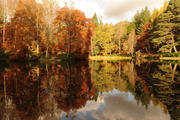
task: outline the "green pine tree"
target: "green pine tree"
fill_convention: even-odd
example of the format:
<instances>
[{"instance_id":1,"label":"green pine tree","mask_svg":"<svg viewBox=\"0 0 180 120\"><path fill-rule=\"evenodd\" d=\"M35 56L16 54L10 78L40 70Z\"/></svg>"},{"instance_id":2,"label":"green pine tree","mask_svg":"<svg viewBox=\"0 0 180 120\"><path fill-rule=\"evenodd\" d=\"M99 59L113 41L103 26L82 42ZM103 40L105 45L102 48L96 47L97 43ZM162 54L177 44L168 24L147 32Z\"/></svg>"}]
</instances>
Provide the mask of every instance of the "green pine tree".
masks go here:
<instances>
[{"instance_id":1,"label":"green pine tree","mask_svg":"<svg viewBox=\"0 0 180 120\"><path fill-rule=\"evenodd\" d=\"M154 22L151 37L151 41L156 49L158 50L158 52L164 53L169 52L171 53L173 51L177 53L177 47L175 47L179 44L177 38L177 27L176 29L177 23L174 21L177 19L176 16L173 11L175 11L176 10L175 5L175 1L177 0L171 0L168 6L166 11L159 16Z\"/></svg>"},{"instance_id":2,"label":"green pine tree","mask_svg":"<svg viewBox=\"0 0 180 120\"><path fill-rule=\"evenodd\" d=\"M92 21L94 24L96 28L99 24L98 19L98 18L96 13L94 13Z\"/></svg>"},{"instance_id":3,"label":"green pine tree","mask_svg":"<svg viewBox=\"0 0 180 120\"><path fill-rule=\"evenodd\" d=\"M176 44L178 49L180 49L180 0L172 0L172 4L171 2L169 3L173 5L171 6L175 6L171 8L174 8L172 9L172 13L173 13L175 17L174 16L173 22L175 23L174 30Z\"/></svg>"}]
</instances>

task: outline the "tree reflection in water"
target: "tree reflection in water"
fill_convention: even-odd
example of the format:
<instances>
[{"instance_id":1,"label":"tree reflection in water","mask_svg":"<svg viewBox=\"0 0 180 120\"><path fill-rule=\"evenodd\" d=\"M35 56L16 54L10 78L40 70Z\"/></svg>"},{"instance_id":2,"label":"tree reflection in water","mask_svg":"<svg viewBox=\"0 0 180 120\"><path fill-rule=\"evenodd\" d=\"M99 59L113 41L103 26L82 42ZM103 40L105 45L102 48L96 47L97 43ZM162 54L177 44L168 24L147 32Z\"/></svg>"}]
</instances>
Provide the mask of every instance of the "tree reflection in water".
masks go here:
<instances>
[{"instance_id":1,"label":"tree reflection in water","mask_svg":"<svg viewBox=\"0 0 180 120\"><path fill-rule=\"evenodd\" d=\"M171 117L172 120L175 120L180 119L180 90L178 86L179 86L180 82L180 68L175 62L174 64L170 63L164 63L146 62L139 65L136 65L132 62L107 62L109 61L98 62L92 61L90 66L94 69L91 71L92 75L92 80L95 85L95 87L98 91L99 93L108 92L112 91L113 89L117 89L122 92L129 92L133 95L137 102L137 104L140 104L144 106L145 106L147 110L149 105L150 106L151 101L155 106L159 106L163 109L165 113L169 113Z\"/></svg>"},{"instance_id":2,"label":"tree reflection in water","mask_svg":"<svg viewBox=\"0 0 180 120\"><path fill-rule=\"evenodd\" d=\"M109 61L90 61L90 63L86 62L80 62L73 64L66 62L59 64L44 64L46 65L32 63L24 64L9 64L9 66L1 66L0 71L0 118L3 120L11 120L15 119L22 120L58 120L63 115L70 119L75 118L79 110L86 106L87 101L98 101L105 92L107 93L112 91L115 89L122 92L127 92L131 93L138 104L149 110L151 102L155 106L160 106L165 113L170 115L172 120L176 120L180 118L180 91L179 87L180 81L180 66L176 63L166 63L146 62L137 65L130 61L111 62Z\"/></svg>"},{"instance_id":3,"label":"tree reflection in water","mask_svg":"<svg viewBox=\"0 0 180 120\"><path fill-rule=\"evenodd\" d=\"M43 120L58 120L63 111L67 113L67 117L73 117L72 114L75 114L75 111L80 108L85 106L88 100L93 100L96 92L92 84L88 64L87 62L81 62L70 67L67 62L65 66L59 65L53 64L55 65L41 65L43 66L28 64L22 65L12 64L7 68L3 70L0 75L1 101L0 117L4 120L10 119Z\"/></svg>"}]
</instances>

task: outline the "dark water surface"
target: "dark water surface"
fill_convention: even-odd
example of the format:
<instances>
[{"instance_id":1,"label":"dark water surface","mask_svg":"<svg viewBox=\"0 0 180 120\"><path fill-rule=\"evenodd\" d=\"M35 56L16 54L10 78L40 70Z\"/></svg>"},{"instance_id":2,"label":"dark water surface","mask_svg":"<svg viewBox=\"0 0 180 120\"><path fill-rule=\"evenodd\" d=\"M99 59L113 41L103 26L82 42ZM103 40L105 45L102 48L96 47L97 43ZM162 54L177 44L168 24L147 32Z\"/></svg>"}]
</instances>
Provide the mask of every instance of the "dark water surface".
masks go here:
<instances>
[{"instance_id":1,"label":"dark water surface","mask_svg":"<svg viewBox=\"0 0 180 120\"><path fill-rule=\"evenodd\" d=\"M94 61L88 62L79 62L75 64L70 64L65 62L60 64L42 65L30 63L26 64L17 64L1 65L0 70L0 119L3 120L180 120L180 66L176 63L162 63L152 62L138 63L127 61L116 62L102 61L100 62Z\"/></svg>"}]
</instances>

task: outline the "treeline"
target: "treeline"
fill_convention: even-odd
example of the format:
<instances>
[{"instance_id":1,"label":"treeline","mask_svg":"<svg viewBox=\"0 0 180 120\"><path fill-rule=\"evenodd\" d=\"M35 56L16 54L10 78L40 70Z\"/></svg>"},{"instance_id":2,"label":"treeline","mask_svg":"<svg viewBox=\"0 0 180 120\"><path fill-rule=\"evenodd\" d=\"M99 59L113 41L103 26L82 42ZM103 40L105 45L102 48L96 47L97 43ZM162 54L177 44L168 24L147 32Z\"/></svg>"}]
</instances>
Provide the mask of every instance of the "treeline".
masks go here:
<instances>
[{"instance_id":1,"label":"treeline","mask_svg":"<svg viewBox=\"0 0 180 120\"><path fill-rule=\"evenodd\" d=\"M0 3L0 45L1 53L10 54L10 59L16 60L21 58L26 59L32 59L36 56L43 56L45 57L62 55L63 54L67 56L72 56L72 53L76 57L82 59L88 58L90 42L91 37L93 28L93 25L90 19L86 18L84 13L72 7L68 7L66 4L65 7L61 8L57 5L60 4L55 0L44 0L40 3L36 2L36 0L14 0L16 1L8 0L2 0Z\"/></svg>"},{"instance_id":2,"label":"treeline","mask_svg":"<svg viewBox=\"0 0 180 120\"><path fill-rule=\"evenodd\" d=\"M79 59L87 59L91 50L91 56L127 55L132 55L143 53L149 54L164 53L172 53L178 56L180 48L180 33L179 35L180 27L180 2L177 0L172 0L169 2L165 2L164 6L159 10L155 9L152 14L147 7L136 13L132 21L133 22L123 21L115 25L105 24L94 14L93 19L86 18L84 13L67 4L61 9L57 0L43 0L40 3L35 0L0 0L0 57L4 56L5 60L9 55L11 60L28 59L37 59L40 57L46 57L46 58L54 56L54 58L60 56L64 58L75 57Z\"/></svg>"},{"instance_id":3,"label":"treeline","mask_svg":"<svg viewBox=\"0 0 180 120\"><path fill-rule=\"evenodd\" d=\"M95 29L91 43L92 43L91 49L92 53L91 55L93 56L110 55L133 55L141 53L148 54L152 54L171 53L173 52L178 55L179 54L177 54L180 49L180 1L178 0L172 0L168 2L167 1L163 4L165 5L159 9L153 9L155 10L151 13L147 6L139 12L138 10L137 13L136 13L132 21L133 22L123 21L120 22L115 25L107 24L103 24L98 18L96 14L94 14L93 18L93 22L95 25Z\"/></svg>"}]
</instances>

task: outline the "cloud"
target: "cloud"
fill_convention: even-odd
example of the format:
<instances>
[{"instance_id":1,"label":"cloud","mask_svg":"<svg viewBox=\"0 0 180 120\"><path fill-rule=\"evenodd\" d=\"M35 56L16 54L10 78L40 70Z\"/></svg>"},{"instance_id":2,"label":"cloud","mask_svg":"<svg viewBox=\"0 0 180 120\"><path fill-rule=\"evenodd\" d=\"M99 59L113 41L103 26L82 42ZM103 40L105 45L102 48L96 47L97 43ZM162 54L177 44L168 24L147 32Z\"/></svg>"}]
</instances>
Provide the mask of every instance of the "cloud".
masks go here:
<instances>
[{"instance_id":1,"label":"cloud","mask_svg":"<svg viewBox=\"0 0 180 120\"><path fill-rule=\"evenodd\" d=\"M100 4L98 4L97 0L96 2L93 0L60 0L60 5L62 8L65 4L64 5L65 1L70 7L71 2L72 3L74 4L71 6L75 7L75 8L80 10L85 13L86 16L90 18L91 17L92 17L94 13L98 13L99 15L103 15L103 9L100 8Z\"/></svg>"},{"instance_id":2,"label":"cloud","mask_svg":"<svg viewBox=\"0 0 180 120\"><path fill-rule=\"evenodd\" d=\"M136 11L141 9L145 7L146 6L148 6L150 9L151 10L155 8L158 8L163 5L163 4L165 0L112 0L110 1L106 1L105 4L104 11L104 15L105 17L110 18L121 19L125 17L125 19L127 15L128 17L128 14L132 14L132 17L133 15Z\"/></svg>"},{"instance_id":3,"label":"cloud","mask_svg":"<svg viewBox=\"0 0 180 120\"><path fill-rule=\"evenodd\" d=\"M153 10L155 8L159 8L164 5L163 4L165 0L61 0L61 3L73 1L74 3L75 8L76 8L82 11L86 14L87 17L92 17L92 15L96 12L98 16L102 16L104 22L113 23L120 22L118 21L125 20L131 20L138 9L139 10L140 10L146 6L148 6L150 10Z\"/></svg>"}]
</instances>

